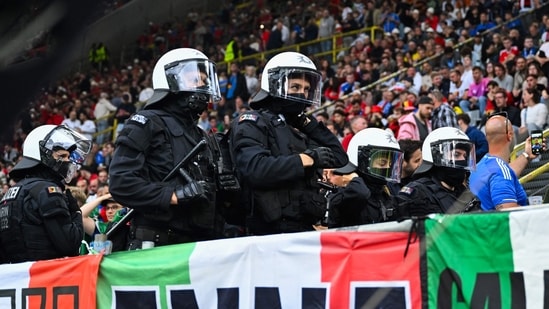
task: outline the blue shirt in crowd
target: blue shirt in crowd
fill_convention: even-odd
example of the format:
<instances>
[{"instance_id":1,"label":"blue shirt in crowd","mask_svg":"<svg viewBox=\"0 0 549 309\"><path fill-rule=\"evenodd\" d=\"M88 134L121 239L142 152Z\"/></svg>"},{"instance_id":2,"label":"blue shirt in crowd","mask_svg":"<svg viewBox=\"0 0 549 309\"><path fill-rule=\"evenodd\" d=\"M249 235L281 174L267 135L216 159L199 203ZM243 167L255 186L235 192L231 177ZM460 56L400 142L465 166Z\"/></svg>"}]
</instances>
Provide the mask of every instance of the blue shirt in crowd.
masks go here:
<instances>
[{"instance_id":1,"label":"blue shirt in crowd","mask_svg":"<svg viewBox=\"0 0 549 309\"><path fill-rule=\"evenodd\" d=\"M493 156L486 154L480 161L477 166L476 170L471 173L469 183L471 192L477 196L481 202L481 207L483 211L495 210L496 206L502 204L515 202L519 205L523 206L528 204L527 196L515 173L510 167L508 163L498 157Z\"/></svg>"}]
</instances>

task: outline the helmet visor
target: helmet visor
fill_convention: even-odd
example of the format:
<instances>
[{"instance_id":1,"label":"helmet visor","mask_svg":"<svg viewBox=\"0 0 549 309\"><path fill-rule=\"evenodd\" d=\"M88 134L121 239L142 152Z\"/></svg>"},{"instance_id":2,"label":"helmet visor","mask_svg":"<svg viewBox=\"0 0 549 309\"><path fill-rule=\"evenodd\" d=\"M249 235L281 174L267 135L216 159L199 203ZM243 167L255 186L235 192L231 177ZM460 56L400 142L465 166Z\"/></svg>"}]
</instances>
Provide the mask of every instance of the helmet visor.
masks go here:
<instances>
[{"instance_id":1,"label":"helmet visor","mask_svg":"<svg viewBox=\"0 0 549 309\"><path fill-rule=\"evenodd\" d=\"M433 157L433 163L435 166L448 167L459 169L463 169L472 171L476 169L475 145L471 141L461 140L442 140L431 144L431 148Z\"/></svg>"},{"instance_id":2,"label":"helmet visor","mask_svg":"<svg viewBox=\"0 0 549 309\"><path fill-rule=\"evenodd\" d=\"M175 93L184 91L185 92L202 93L210 96L213 101L216 102L221 100L221 96L218 79L216 71L216 67L214 63L208 60L202 59L192 59L171 63L165 66L165 71L170 91Z\"/></svg>"},{"instance_id":3,"label":"helmet visor","mask_svg":"<svg viewBox=\"0 0 549 309\"><path fill-rule=\"evenodd\" d=\"M269 70L269 91L271 95L284 99L291 100L311 106L320 106L321 96L321 75L315 70L300 68L274 68Z\"/></svg>"},{"instance_id":4,"label":"helmet visor","mask_svg":"<svg viewBox=\"0 0 549 309\"><path fill-rule=\"evenodd\" d=\"M82 164L90 150L91 150L92 142L79 133L72 130L64 126L58 126L49 133L42 142L44 147L52 151L61 150L65 150L70 152L71 161L77 164Z\"/></svg>"},{"instance_id":5,"label":"helmet visor","mask_svg":"<svg viewBox=\"0 0 549 309\"><path fill-rule=\"evenodd\" d=\"M369 146L358 146L358 167L359 171L389 182L400 182L400 177L403 159L403 152L394 148L378 147L378 146L374 149Z\"/></svg>"}]
</instances>

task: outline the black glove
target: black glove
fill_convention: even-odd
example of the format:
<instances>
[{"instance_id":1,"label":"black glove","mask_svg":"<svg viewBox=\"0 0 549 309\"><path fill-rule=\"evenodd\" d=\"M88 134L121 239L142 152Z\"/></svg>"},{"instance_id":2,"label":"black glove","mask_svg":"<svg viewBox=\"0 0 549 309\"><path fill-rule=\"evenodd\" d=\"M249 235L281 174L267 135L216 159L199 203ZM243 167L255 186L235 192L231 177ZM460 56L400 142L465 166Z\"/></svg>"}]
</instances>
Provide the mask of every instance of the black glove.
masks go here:
<instances>
[{"instance_id":1,"label":"black glove","mask_svg":"<svg viewBox=\"0 0 549 309\"><path fill-rule=\"evenodd\" d=\"M318 124L318 122L315 117L308 115L304 113L300 113L297 117L296 123L294 127L306 134L307 134L313 130Z\"/></svg>"},{"instance_id":2,"label":"black glove","mask_svg":"<svg viewBox=\"0 0 549 309\"><path fill-rule=\"evenodd\" d=\"M317 147L319 148L305 150L303 153L313 158L314 162L313 166L319 168L329 168L334 167L335 163L335 158L333 152L330 148L326 147Z\"/></svg>"},{"instance_id":3,"label":"black glove","mask_svg":"<svg viewBox=\"0 0 549 309\"><path fill-rule=\"evenodd\" d=\"M178 200L178 205L182 205L184 206L189 203L194 202L200 199L204 199L207 200L207 196L203 184L197 181L192 181L184 185L177 185L175 189L175 193Z\"/></svg>"},{"instance_id":4,"label":"black glove","mask_svg":"<svg viewBox=\"0 0 549 309\"><path fill-rule=\"evenodd\" d=\"M74 197L69 189L66 189L65 194L66 194L67 202L68 210L69 208L70 213L81 212L80 208L77 201Z\"/></svg>"}]
</instances>

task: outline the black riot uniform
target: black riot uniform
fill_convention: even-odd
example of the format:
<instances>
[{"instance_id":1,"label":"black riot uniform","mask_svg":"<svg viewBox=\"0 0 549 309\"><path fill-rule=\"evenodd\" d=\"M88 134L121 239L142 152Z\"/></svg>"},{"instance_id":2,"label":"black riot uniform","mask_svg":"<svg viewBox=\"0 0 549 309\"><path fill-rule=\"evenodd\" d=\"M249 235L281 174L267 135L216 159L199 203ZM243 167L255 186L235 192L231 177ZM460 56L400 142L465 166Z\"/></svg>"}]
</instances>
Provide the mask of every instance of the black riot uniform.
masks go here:
<instances>
[{"instance_id":1,"label":"black riot uniform","mask_svg":"<svg viewBox=\"0 0 549 309\"><path fill-rule=\"evenodd\" d=\"M83 236L82 216L77 205L76 200L68 198L64 191L63 184L39 178L26 178L9 189L0 202L0 234L1 244L6 253L6 262L13 263L38 260L50 259L67 256L77 256Z\"/></svg>"},{"instance_id":2,"label":"black riot uniform","mask_svg":"<svg viewBox=\"0 0 549 309\"><path fill-rule=\"evenodd\" d=\"M384 222L396 219L396 203L395 194L391 192L388 185L384 184L377 184L370 182L365 182L364 178L359 176L352 179L347 186L343 188L339 188L327 197L330 203L328 223L328 228L341 227Z\"/></svg>"},{"instance_id":3,"label":"black riot uniform","mask_svg":"<svg viewBox=\"0 0 549 309\"><path fill-rule=\"evenodd\" d=\"M417 179L409 183L401 189L397 196L398 202L398 212L400 217L423 216L434 213L460 213L475 210L478 206L478 202L470 191L465 185L467 181L468 173L475 167L475 150L474 145L464 133L458 129L450 127L443 127L432 131L423 142L422 152L423 162L415 172Z\"/></svg>"},{"instance_id":4,"label":"black riot uniform","mask_svg":"<svg viewBox=\"0 0 549 309\"><path fill-rule=\"evenodd\" d=\"M401 189L397 197L399 205L399 214L403 217L422 216L434 213L458 213L463 211L468 203L472 200L473 196L467 193L466 187L461 185L452 190L446 189L436 177L431 176L429 177L423 177L413 181Z\"/></svg>"},{"instance_id":5,"label":"black riot uniform","mask_svg":"<svg viewBox=\"0 0 549 309\"><path fill-rule=\"evenodd\" d=\"M153 82L154 94L142 110L131 116L126 122L115 143L115 152L109 169L110 179L110 191L116 201L133 210L128 248L131 250L141 248L142 241L154 241L156 246L212 239L221 234L223 222L216 211L215 161L211 141L204 131L197 126L198 115L205 110L210 99L220 97L215 66L205 55L194 49L183 48L172 50L163 55L156 64L153 73ZM208 140L207 146L192 154L194 150L204 139ZM177 198L177 204L172 204L174 194ZM185 157L187 162L180 163Z\"/></svg>"},{"instance_id":6,"label":"black riot uniform","mask_svg":"<svg viewBox=\"0 0 549 309\"><path fill-rule=\"evenodd\" d=\"M316 182L320 178L318 169L312 167L304 168L300 158L297 154L302 153L307 149L312 149L320 146L327 147L333 150L336 166L344 165L348 159L338 139L321 123L312 118L310 123L300 130L298 130L284 121L283 117L267 110L245 112L232 125L231 135L233 155L241 177L243 203L248 213L247 226L251 234L268 234L284 232L295 232L312 230L312 225L324 216L326 202Z\"/></svg>"},{"instance_id":7,"label":"black riot uniform","mask_svg":"<svg viewBox=\"0 0 549 309\"><path fill-rule=\"evenodd\" d=\"M304 112L308 106L319 106L321 96L321 75L312 61L302 54L294 52L283 52L272 57L265 65L261 80L261 89L250 99L250 105L255 111L245 112L233 121L230 136L231 150L242 188L242 204L247 214L246 226L251 234L267 234L313 230L312 226L324 216L326 202L316 181L321 177L321 169L340 167L349 162L345 152L336 136L312 116L307 116Z\"/></svg>"},{"instance_id":8,"label":"black riot uniform","mask_svg":"<svg viewBox=\"0 0 549 309\"><path fill-rule=\"evenodd\" d=\"M216 194L213 155L209 147L203 150L187 164L182 166L194 181L199 181L205 190L204 198L198 198L183 205L176 206L170 205L170 199L178 184L184 184L188 181L178 172L170 179L163 181L170 171L205 137L205 133L197 126L195 120L170 110L167 103L168 111L158 110L143 110L134 115L127 121L116 142L115 152L110 167L110 190L117 201L124 205L134 209L131 230L131 248L140 248L140 241L153 241L158 245L189 242L215 238L216 219L215 198Z\"/></svg>"},{"instance_id":9,"label":"black riot uniform","mask_svg":"<svg viewBox=\"0 0 549 309\"><path fill-rule=\"evenodd\" d=\"M78 255L84 232L81 212L76 200L65 186L75 175L79 164L83 163L91 147L91 141L74 131L64 126L44 125L32 130L24 141L23 148L23 157L10 172L10 177L17 181L0 200L0 242L2 262L17 263L19 262L58 258Z\"/></svg>"},{"instance_id":10,"label":"black riot uniform","mask_svg":"<svg viewBox=\"0 0 549 309\"><path fill-rule=\"evenodd\" d=\"M341 227L384 222L396 219L395 213L396 205L395 192L391 192L389 184L400 180L400 171L403 154L397 141L391 132L377 128L367 128L355 134L349 144L347 151L349 158L349 164L341 168L335 169L331 172L329 180L342 187L327 196L330 203L329 208L328 227ZM346 184L335 177L343 177L351 180Z\"/></svg>"}]
</instances>

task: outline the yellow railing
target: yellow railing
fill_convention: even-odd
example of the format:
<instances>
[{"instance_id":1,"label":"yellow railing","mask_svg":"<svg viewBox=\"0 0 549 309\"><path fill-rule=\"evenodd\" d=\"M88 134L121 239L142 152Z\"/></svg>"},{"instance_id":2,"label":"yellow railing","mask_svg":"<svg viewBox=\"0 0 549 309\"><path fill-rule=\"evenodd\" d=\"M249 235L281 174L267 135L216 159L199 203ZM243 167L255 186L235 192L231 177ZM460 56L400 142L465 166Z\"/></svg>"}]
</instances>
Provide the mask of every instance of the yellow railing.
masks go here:
<instances>
[{"instance_id":1,"label":"yellow railing","mask_svg":"<svg viewBox=\"0 0 549 309\"><path fill-rule=\"evenodd\" d=\"M116 128L118 123L116 118L114 118L114 113L110 113L109 115L96 119L94 121L97 127L98 122L102 120L109 119L113 118L113 124L105 129L101 131L99 131L93 134L93 140L97 140L97 137L104 134L110 134L111 136L111 141L114 141L116 137Z\"/></svg>"},{"instance_id":2,"label":"yellow railing","mask_svg":"<svg viewBox=\"0 0 549 309\"><path fill-rule=\"evenodd\" d=\"M252 60L258 63L264 61L281 52L288 51L294 51L303 53L307 53L311 47L320 45L323 42L331 40L332 48L330 51L316 53L312 54L316 57L321 57L330 56L332 63L336 63L338 54L343 51L347 51L350 47L345 45L346 39L353 39L358 35L362 33L367 33L373 41L377 35L383 35L383 30L379 27L375 26L373 27L369 27L343 33L338 33L328 38L323 38L291 45L285 46L281 48L260 52L247 56L237 56L234 60L218 62L217 66L221 68L222 67L228 68L230 63L235 61L240 63Z\"/></svg>"}]
</instances>

